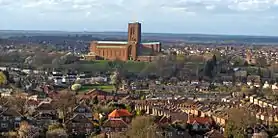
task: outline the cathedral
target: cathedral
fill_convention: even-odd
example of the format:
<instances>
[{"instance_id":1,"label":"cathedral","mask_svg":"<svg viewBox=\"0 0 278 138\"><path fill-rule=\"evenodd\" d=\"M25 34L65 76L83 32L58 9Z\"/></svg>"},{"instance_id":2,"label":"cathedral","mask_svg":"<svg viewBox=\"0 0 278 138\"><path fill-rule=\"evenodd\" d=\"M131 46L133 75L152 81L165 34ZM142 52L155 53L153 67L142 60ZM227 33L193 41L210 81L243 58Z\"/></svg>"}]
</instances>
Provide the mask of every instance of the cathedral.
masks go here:
<instances>
[{"instance_id":1,"label":"cathedral","mask_svg":"<svg viewBox=\"0 0 278 138\"><path fill-rule=\"evenodd\" d=\"M141 24L137 22L134 23L129 23L128 26L128 36L127 41L92 41L90 45L90 52L87 56L88 61L89 60L117 60L126 61L130 60L135 61L146 61L148 62L153 61L157 54L161 52L161 43L159 42L141 42Z\"/></svg>"}]
</instances>

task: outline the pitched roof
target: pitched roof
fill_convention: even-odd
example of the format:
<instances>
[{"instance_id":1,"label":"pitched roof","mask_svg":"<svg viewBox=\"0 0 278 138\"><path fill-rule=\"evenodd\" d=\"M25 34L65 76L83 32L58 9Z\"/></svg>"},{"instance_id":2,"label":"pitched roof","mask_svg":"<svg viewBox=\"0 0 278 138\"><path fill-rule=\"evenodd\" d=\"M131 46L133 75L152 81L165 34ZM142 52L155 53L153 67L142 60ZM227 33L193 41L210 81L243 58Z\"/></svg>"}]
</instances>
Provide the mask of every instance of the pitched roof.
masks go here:
<instances>
[{"instance_id":1,"label":"pitched roof","mask_svg":"<svg viewBox=\"0 0 278 138\"><path fill-rule=\"evenodd\" d=\"M41 113L35 112L34 114L34 118L38 119L41 118L46 118L46 117L50 119L50 118L54 120L58 119L57 115L56 114L46 113Z\"/></svg>"},{"instance_id":2,"label":"pitched roof","mask_svg":"<svg viewBox=\"0 0 278 138\"><path fill-rule=\"evenodd\" d=\"M132 116L132 115L128 110L124 109L115 109L115 110L111 112L108 116L110 118L114 118L125 117Z\"/></svg>"},{"instance_id":3,"label":"pitched roof","mask_svg":"<svg viewBox=\"0 0 278 138\"><path fill-rule=\"evenodd\" d=\"M73 112L79 112L78 110L79 108L83 108L86 110L83 112L87 113L91 113L91 109L86 105L83 103L82 103L78 105L73 109Z\"/></svg>"},{"instance_id":4,"label":"pitched roof","mask_svg":"<svg viewBox=\"0 0 278 138\"><path fill-rule=\"evenodd\" d=\"M85 115L81 114L78 114L74 115L71 119L67 121L67 122L71 121L69 122L83 123L93 123L89 120L91 119L88 119Z\"/></svg>"},{"instance_id":5,"label":"pitched roof","mask_svg":"<svg viewBox=\"0 0 278 138\"><path fill-rule=\"evenodd\" d=\"M119 128L127 128L128 126L128 124L120 118L112 118L108 119L105 123L104 121L103 127Z\"/></svg>"},{"instance_id":6,"label":"pitched roof","mask_svg":"<svg viewBox=\"0 0 278 138\"><path fill-rule=\"evenodd\" d=\"M37 111L44 110L54 110L54 109L50 102L41 102L36 109Z\"/></svg>"},{"instance_id":7,"label":"pitched roof","mask_svg":"<svg viewBox=\"0 0 278 138\"><path fill-rule=\"evenodd\" d=\"M158 117L155 121L156 123L163 124L168 123L172 120L171 119L166 117L167 116L158 116Z\"/></svg>"},{"instance_id":8,"label":"pitched roof","mask_svg":"<svg viewBox=\"0 0 278 138\"><path fill-rule=\"evenodd\" d=\"M101 90L93 89L95 90L90 91L86 93L85 94L85 95L96 96L103 95L104 96L113 95L111 93Z\"/></svg>"},{"instance_id":9,"label":"pitched roof","mask_svg":"<svg viewBox=\"0 0 278 138\"><path fill-rule=\"evenodd\" d=\"M193 124L195 122L199 124L211 124L212 122L211 118L205 117L193 117L195 118L190 118L188 121L188 123Z\"/></svg>"},{"instance_id":10,"label":"pitched roof","mask_svg":"<svg viewBox=\"0 0 278 138\"><path fill-rule=\"evenodd\" d=\"M21 114L14 109L10 108L7 108L3 110L2 111L0 114L6 116L23 116Z\"/></svg>"}]
</instances>

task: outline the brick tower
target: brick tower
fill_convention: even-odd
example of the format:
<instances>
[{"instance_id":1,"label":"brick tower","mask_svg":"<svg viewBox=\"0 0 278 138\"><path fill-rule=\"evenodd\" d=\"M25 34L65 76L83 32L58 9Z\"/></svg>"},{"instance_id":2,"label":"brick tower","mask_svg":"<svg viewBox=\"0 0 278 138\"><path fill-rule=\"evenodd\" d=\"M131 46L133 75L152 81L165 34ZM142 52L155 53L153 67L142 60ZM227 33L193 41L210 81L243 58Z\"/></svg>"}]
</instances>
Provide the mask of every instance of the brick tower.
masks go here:
<instances>
[{"instance_id":1,"label":"brick tower","mask_svg":"<svg viewBox=\"0 0 278 138\"><path fill-rule=\"evenodd\" d=\"M137 49L139 45L141 42L141 24L137 22L133 23L129 23L128 26L128 42L131 53L130 58L131 56L132 60L136 60L137 56Z\"/></svg>"}]
</instances>

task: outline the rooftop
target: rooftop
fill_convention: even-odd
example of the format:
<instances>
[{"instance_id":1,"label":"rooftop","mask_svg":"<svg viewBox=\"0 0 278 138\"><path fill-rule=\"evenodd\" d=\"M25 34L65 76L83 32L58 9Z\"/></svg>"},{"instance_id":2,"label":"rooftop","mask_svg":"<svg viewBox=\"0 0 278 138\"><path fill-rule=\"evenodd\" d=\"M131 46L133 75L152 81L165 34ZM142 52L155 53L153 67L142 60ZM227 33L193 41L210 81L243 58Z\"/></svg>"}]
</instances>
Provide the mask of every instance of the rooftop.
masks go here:
<instances>
[{"instance_id":1,"label":"rooftop","mask_svg":"<svg viewBox=\"0 0 278 138\"><path fill-rule=\"evenodd\" d=\"M122 45L127 44L129 43L126 41L96 41L97 44L124 44ZM159 42L141 42L141 44L145 45L143 44L147 45L151 45L154 44L152 45L158 44L162 44Z\"/></svg>"},{"instance_id":2,"label":"rooftop","mask_svg":"<svg viewBox=\"0 0 278 138\"><path fill-rule=\"evenodd\" d=\"M128 42L126 41L95 41L99 44L128 44Z\"/></svg>"},{"instance_id":3,"label":"rooftop","mask_svg":"<svg viewBox=\"0 0 278 138\"><path fill-rule=\"evenodd\" d=\"M107 116L110 118L114 118L125 117L132 116L132 115L128 110L124 109L116 109Z\"/></svg>"}]
</instances>

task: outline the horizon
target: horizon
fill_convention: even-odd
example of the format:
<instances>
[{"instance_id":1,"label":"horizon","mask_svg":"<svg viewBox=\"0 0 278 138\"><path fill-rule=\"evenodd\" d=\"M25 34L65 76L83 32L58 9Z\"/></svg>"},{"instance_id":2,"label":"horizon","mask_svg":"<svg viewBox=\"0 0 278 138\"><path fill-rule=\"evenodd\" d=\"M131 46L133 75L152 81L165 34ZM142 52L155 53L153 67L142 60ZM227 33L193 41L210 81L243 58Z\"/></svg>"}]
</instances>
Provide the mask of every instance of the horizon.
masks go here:
<instances>
[{"instance_id":1,"label":"horizon","mask_svg":"<svg viewBox=\"0 0 278 138\"><path fill-rule=\"evenodd\" d=\"M278 36L278 14L278 0L170 0L164 0L160 1L152 0L143 0L139 1L131 0L118 0L114 1L102 0L74 0L70 1L66 0L21 0L16 2L9 0L0 0L0 9L1 23L0 30L58 30L76 32L82 31L97 32L122 32L126 30L127 23L134 21L142 22L142 32L164 33L183 34L217 34L261 36Z\"/></svg>"},{"instance_id":2,"label":"horizon","mask_svg":"<svg viewBox=\"0 0 278 138\"><path fill-rule=\"evenodd\" d=\"M260 37L258 38L267 37L274 37L274 38L278 37L278 35L265 35L247 34L218 34L200 33L180 33L162 32L142 32L142 36L144 34L154 34L173 35L190 35L205 36L231 36L254 37ZM122 33L126 35L127 31L79 31L61 30L1 30L0 28L0 34L4 32L17 32L24 33L22 32L35 33L90 33L88 34L95 33Z\"/></svg>"}]
</instances>

